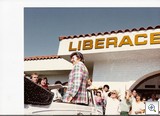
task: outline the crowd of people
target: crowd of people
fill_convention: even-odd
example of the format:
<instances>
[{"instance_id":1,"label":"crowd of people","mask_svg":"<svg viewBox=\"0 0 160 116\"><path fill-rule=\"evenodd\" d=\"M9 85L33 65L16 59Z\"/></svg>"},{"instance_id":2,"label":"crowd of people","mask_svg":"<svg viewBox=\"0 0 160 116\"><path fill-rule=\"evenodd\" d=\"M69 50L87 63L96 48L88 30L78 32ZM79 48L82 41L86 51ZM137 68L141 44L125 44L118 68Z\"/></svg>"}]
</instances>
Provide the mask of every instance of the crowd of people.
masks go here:
<instances>
[{"instance_id":1,"label":"crowd of people","mask_svg":"<svg viewBox=\"0 0 160 116\"><path fill-rule=\"evenodd\" d=\"M141 96L141 94L137 93L136 90L131 91L126 89L124 98L120 98L119 94L117 90L110 90L110 88L107 84L102 87L97 88L97 87L92 84L92 78L88 78L87 81L87 89L92 89L94 92L94 96L96 104L100 110L102 110L104 115L120 115L124 116L131 115L136 115L145 114L145 101L159 101L160 103L160 98L156 97L156 94L152 94L149 99L144 96ZM60 81L55 81L54 85L55 84L60 84L65 87L64 88L56 89L49 90L48 85L49 85L47 77L44 77L46 76L40 78L38 74L33 72L29 78L30 79L35 83L47 90L48 90L54 93L54 96L53 101L63 101L64 97L65 99L65 94L67 90L68 82L61 83L63 82Z\"/></svg>"},{"instance_id":2,"label":"crowd of people","mask_svg":"<svg viewBox=\"0 0 160 116\"><path fill-rule=\"evenodd\" d=\"M50 91L54 93L54 96L53 101L61 101L71 103L79 104L83 104L83 105L87 104L87 89L92 89L94 92L94 96L96 104L101 111L103 111L104 116L105 115L120 115L124 116L131 115L140 115L145 114L145 101L160 101L160 98L156 98L156 94L152 94L150 98L148 99L140 94L136 92L136 90L131 91L126 89L124 98L120 98L119 94L117 90L110 90L110 86L106 84L102 87L96 88L92 83L92 78L89 78L89 74L87 69L85 65L84 64L84 60L83 55L79 52L73 52L70 57L72 62L74 66L69 75L69 79L68 82L61 83L63 82L59 81L56 81L55 84L60 84L67 87L56 89L49 90L48 85L49 85L47 77L43 77L39 78L37 73L35 73L31 74L30 78L32 81L45 89Z\"/></svg>"},{"instance_id":3,"label":"crowd of people","mask_svg":"<svg viewBox=\"0 0 160 116\"><path fill-rule=\"evenodd\" d=\"M91 87L94 91L95 99L97 106L102 110L104 115L119 115L123 116L134 115L144 115L145 113L145 102L148 101L159 101L160 103L160 97L158 98L154 92L148 99L146 96L142 96L142 94L136 92L136 90L131 90L133 91L127 90L126 89L125 94L124 98L121 98L118 91L116 90L110 90L110 89L109 85L104 85L102 89L102 87L97 88L99 89L93 89L98 87L93 86L92 83L92 79L88 79L88 88L91 89Z\"/></svg>"}]
</instances>

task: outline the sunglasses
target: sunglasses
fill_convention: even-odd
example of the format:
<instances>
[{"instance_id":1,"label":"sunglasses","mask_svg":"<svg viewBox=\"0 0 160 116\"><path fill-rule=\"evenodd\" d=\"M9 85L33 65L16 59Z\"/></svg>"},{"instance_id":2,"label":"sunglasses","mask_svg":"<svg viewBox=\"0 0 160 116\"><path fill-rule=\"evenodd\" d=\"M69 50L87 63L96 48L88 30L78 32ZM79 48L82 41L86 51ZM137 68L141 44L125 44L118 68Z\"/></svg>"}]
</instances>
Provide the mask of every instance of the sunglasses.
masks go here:
<instances>
[{"instance_id":1,"label":"sunglasses","mask_svg":"<svg viewBox=\"0 0 160 116\"><path fill-rule=\"evenodd\" d=\"M115 93L110 93L113 94L117 94Z\"/></svg>"}]
</instances>

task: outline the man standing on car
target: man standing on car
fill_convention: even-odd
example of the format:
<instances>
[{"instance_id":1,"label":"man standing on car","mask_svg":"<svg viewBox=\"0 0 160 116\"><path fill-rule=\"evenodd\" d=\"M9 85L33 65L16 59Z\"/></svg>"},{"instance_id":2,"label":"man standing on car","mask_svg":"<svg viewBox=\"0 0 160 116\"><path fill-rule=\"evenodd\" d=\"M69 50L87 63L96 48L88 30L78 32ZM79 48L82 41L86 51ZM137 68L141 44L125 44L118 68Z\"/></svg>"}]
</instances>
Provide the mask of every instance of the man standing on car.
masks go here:
<instances>
[{"instance_id":1,"label":"man standing on car","mask_svg":"<svg viewBox=\"0 0 160 116\"><path fill-rule=\"evenodd\" d=\"M82 54L83 53L78 52L74 52L70 55L71 61L72 62L74 66L69 75L68 87L67 90L66 94L64 98L64 102L74 103L79 104L87 104L86 92L86 88L88 75L89 74L87 69L85 65L84 64L84 58Z\"/></svg>"}]
</instances>

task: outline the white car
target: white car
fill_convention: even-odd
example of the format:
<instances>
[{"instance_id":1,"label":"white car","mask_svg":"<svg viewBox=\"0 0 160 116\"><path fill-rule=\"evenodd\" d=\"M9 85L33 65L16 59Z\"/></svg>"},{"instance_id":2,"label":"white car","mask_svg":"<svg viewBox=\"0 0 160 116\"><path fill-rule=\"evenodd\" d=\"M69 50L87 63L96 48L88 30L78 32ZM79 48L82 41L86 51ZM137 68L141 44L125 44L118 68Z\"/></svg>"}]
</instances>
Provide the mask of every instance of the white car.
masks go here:
<instances>
[{"instance_id":1,"label":"white car","mask_svg":"<svg viewBox=\"0 0 160 116\"><path fill-rule=\"evenodd\" d=\"M84 105L75 104L69 103L60 102L56 101L53 102L53 98L54 94L51 92L47 90L46 90L38 85L34 83L30 80L26 78L25 77L24 86L24 114L27 115L64 115L103 115L103 111L98 108L95 102L94 96L93 94L93 90L87 90L87 92L88 104ZM52 86L52 88L56 89L59 86Z\"/></svg>"}]
</instances>

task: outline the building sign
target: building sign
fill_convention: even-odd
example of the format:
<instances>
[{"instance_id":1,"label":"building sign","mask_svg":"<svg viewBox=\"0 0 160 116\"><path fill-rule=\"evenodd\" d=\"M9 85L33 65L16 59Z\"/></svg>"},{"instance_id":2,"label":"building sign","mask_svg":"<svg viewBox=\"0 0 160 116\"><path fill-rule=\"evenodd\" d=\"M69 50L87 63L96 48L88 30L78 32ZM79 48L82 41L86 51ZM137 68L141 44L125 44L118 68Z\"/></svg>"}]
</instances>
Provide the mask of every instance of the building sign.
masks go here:
<instances>
[{"instance_id":1,"label":"building sign","mask_svg":"<svg viewBox=\"0 0 160 116\"><path fill-rule=\"evenodd\" d=\"M131 32L122 33L101 35L97 36L87 37L76 38L72 39L68 39L60 41L59 51L58 54L61 55L65 55L69 54L74 51L79 51L83 53L93 53L108 52L117 51L134 50L145 49L156 48L160 48L160 29L154 29L156 30L152 30Z\"/></svg>"},{"instance_id":2,"label":"building sign","mask_svg":"<svg viewBox=\"0 0 160 116\"><path fill-rule=\"evenodd\" d=\"M94 49L92 48L97 49L102 49L109 48L109 46L113 45L115 47L123 47L125 45L133 46L146 45L147 43L151 44L149 45L160 44L160 32L156 32L154 33L150 33L150 36L148 37L149 36L145 33L139 34L135 34L133 42L129 35L126 35L121 38L117 39L119 38L115 36L106 38L96 38L94 42L92 39L82 40L78 41L78 45L74 47L73 46L74 43L72 42L69 43L69 49L67 50L72 51L89 50ZM149 39L151 40L149 42L148 38ZM118 41L120 41L119 43L118 45Z\"/></svg>"}]
</instances>

